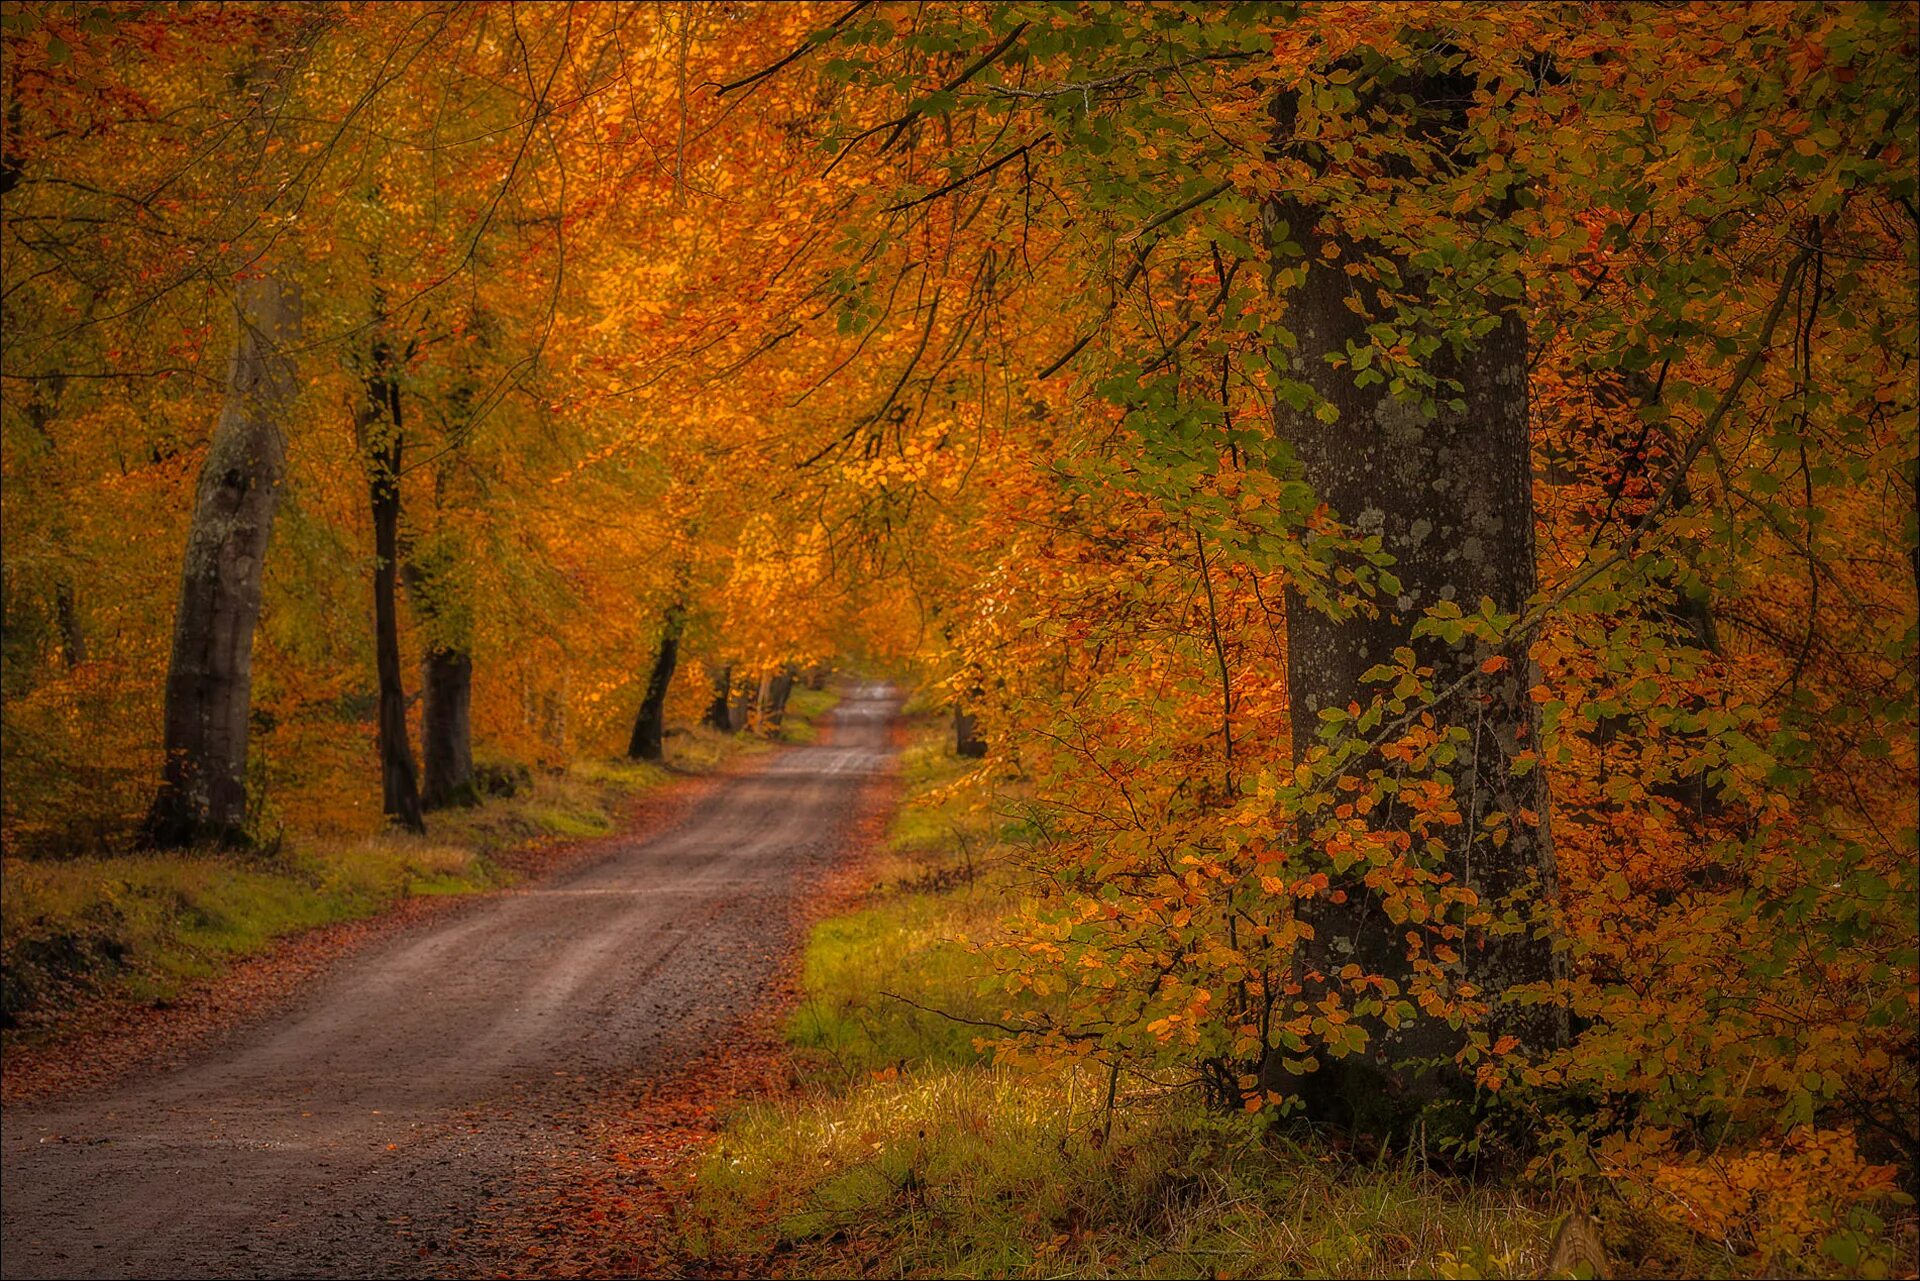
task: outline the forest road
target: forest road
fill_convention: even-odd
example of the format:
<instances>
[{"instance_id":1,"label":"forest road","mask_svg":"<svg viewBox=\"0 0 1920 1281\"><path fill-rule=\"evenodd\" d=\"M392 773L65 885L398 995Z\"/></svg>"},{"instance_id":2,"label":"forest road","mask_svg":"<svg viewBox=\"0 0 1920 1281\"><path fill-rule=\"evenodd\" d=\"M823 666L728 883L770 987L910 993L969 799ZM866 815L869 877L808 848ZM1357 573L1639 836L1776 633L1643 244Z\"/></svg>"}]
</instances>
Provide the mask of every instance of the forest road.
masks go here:
<instances>
[{"instance_id":1,"label":"forest road","mask_svg":"<svg viewBox=\"0 0 1920 1281\"><path fill-rule=\"evenodd\" d=\"M849 686L823 744L784 749L755 770L721 780L676 826L643 838L611 837L595 862L493 897L350 955L291 1005L172 1070L93 1094L5 1111L0 1270L6 1277L434 1276L483 1268L478 1217L491 1198L513 1195L518 1176L582 1140L586 1102L633 1080L659 1077L723 1038L791 956L794 902L837 860L869 778L888 764L895 697L888 687Z\"/></svg>"}]
</instances>

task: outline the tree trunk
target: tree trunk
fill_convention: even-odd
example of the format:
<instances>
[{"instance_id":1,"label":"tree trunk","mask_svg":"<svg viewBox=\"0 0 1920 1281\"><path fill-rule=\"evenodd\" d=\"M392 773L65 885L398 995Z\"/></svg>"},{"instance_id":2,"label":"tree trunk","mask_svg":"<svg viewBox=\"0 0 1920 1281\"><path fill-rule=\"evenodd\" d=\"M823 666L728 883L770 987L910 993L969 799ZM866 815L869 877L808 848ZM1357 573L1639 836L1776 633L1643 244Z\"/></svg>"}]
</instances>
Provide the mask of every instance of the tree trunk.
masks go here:
<instances>
[{"instance_id":1,"label":"tree trunk","mask_svg":"<svg viewBox=\"0 0 1920 1281\"><path fill-rule=\"evenodd\" d=\"M71 581L63 578L56 584L55 593L56 622L61 636L62 655L65 666L70 670L88 661L84 629L80 618Z\"/></svg>"},{"instance_id":2,"label":"tree trunk","mask_svg":"<svg viewBox=\"0 0 1920 1281\"><path fill-rule=\"evenodd\" d=\"M735 690L730 715L731 728L736 732L747 728L751 718L755 685L750 676L740 682Z\"/></svg>"},{"instance_id":3,"label":"tree trunk","mask_svg":"<svg viewBox=\"0 0 1920 1281\"><path fill-rule=\"evenodd\" d=\"M474 790L471 744L471 697L472 657L465 651L430 645L423 661L423 703L422 736L424 785L421 797L422 808L428 810L473 804L477 798Z\"/></svg>"},{"instance_id":4,"label":"tree trunk","mask_svg":"<svg viewBox=\"0 0 1920 1281\"><path fill-rule=\"evenodd\" d=\"M568 681L563 670L556 686L543 690L541 697L541 719L543 740L555 757L564 760L568 753L569 726L568 721Z\"/></svg>"},{"instance_id":5,"label":"tree trunk","mask_svg":"<svg viewBox=\"0 0 1920 1281\"><path fill-rule=\"evenodd\" d=\"M429 811L478 802L474 786L471 744L471 698L472 658L462 610L450 607L449 594L455 590L432 553L422 556L417 542L410 547L402 571L402 582L427 635L422 664L422 810Z\"/></svg>"},{"instance_id":6,"label":"tree trunk","mask_svg":"<svg viewBox=\"0 0 1920 1281\"><path fill-rule=\"evenodd\" d=\"M684 606L676 604L666 610L659 646L630 740L628 757L635 760L658 761L663 759L664 714L669 685L677 663L678 646L685 623Z\"/></svg>"},{"instance_id":7,"label":"tree trunk","mask_svg":"<svg viewBox=\"0 0 1920 1281\"><path fill-rule=\"evenodd\" d=\"M143 827L142 842L149 847L174 848L208 839L224 843L243 840L246 809L245 777L253 636L260 611L264 559L270 540L285 464L284 424L297 392L291 345L298 333L298 303L294 287L276 277L236 282L234 297L239 329L229 367L225 402L199 477L185 554L165 697L163 781Z\"/></svg>"},{"instance_id":8,"label":"tree trunk","mask_svg":"<svg viewBox=\"0 0 1920 1281\"><path fill-rule=\"evenodd\" d=\"M713 680L713 696L702 722L709 727L724 731L732 729L729 708L731 688L731 665L721 667Z\"/></svg>"},{"instance_id":9,"label":"tree trunk","mask_svg":"<svg viewBox=\"0 0 1920 1281\"><path fill-rule=\"evenodd\" d=\"M982 758L986 755L987 742L979 735L976 716L966 710L961 703L955 702L953 710L953 720L956 754L963 757Z\"/></svg>"},{"instance_id":10,"label":"tree trunk","mask_svg":"<svg viewBox=\"0 0 1920 1281\"><path fill-rule=\"evenodd\" d=\"M774 674L771 668L761 673L754 705L753 729L763 735L768 732L767 719L770 706Z\"/></svg>"},{"instance_id":11,"label":"tree trunk","mask_svg":"<svg viewBox=\"0 0 1920 1281\"><path fill-rule=\"evenodd\" d=\"M1321 710L1367 704L1377 691L1361 674L1391 658L1425 608L1449 600L1473 615L1485 596L1502 612L1521 613L1535 589L1534 526L1527 411L1526 328L1510 309L1474 348L1458 352L1444 343L1428 366L1437 379L1458 381L1465 408L1428 411L1389 396L1382 382L1366 389L1327 359L1369 345L1368 320L1347 306L1353 288L1341 265L1372 248L1340 243L1338 260L1324 256L1312 211L1279 201L1269 210L1304 248L1305 279L1287 294L1288 324L1298 341L1292 373L1339 410L1334 424L1275 401L1275 431L1290 443L1316 496L1353 529L1379 536L1401 588L1396 598L1380 599L1378 616L1329 617L1287 592L1287 670L1293 740L1300 758L1317 741ZM1526 645L1512 645L1503 670L1480 675L1485 649L1424 639L1411 644L1439 691L1467 677L1465 692L1432 711L1437 719L1469 731L1451 771L1462 824L1447 829L1446 869L1490 908L1516 892L1535 903L1556 893L1542 770L1514 777L1512 759L1537 745ZM1364 862L1333 882L1345 903L1323 894L1301 905L1316 934L1305 954L1306 1002L1344 986L1335 976L1349 962L1406 986L1411 975L1403 925L1390 921L1363 880ZM1489 1030L1537 1046L1556 1044L1565 1026L1556 1010L1500 1004L1505 989L1554 978L1558 967L1549 937L1531 930L1498 934L1478 928L1465 941L1462 972L1494 1003ZM1411 1059L1451 1057L1463 1035L1433 1017L1411 1020L1396 1030L1366 1019L1374 1065L1402 1089L1412 1084L1397 1068ZM1496 848L1479 820L1496 812L1510 817L1509 836ZM1336 1088L1337 1062L1322 1064L1318 1089ZM1352 775L1385 765L1377 755L1347 767ZM1408 291L1419 288L1417 271L1402 263Z\"/></svg>"},{"instance_id":12,"label":"tree trunk","mask_svg":"<svg viewBox=\"0 0 1920 1281\"><path fill-rule=\"evenodd\" d=\"M766 727L769 732L777 731L783 723L785 710L796 676L795 667L790 663L782 666L781 670L772 680L766 717Z\"/></svg>"},{"instance_id":13,"label":"tree trunk","mask_svg":"<svg viewBox=\"0 0 1920 1281\"><path fill-rule=\"evenodd\" d=\"M389 820L415 833L425 831L416 771L408 732L399 642L396 591L399 563L400 480L404 442L400 389L392 370L392 355L383 338L376 338L366 383L367 405L362 414L376 552L374 591L378 685L378 735L382 778L383 812Z\"/></svg>"}]
</instances>

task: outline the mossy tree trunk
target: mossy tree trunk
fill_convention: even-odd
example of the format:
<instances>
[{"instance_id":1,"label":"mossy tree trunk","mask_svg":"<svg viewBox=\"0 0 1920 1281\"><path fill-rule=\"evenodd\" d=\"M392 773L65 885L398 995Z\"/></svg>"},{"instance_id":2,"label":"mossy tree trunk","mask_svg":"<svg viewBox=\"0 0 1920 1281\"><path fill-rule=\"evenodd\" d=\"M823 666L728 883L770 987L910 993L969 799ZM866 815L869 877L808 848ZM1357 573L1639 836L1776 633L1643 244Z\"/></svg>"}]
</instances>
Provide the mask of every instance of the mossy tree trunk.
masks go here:
<instances>
[{"instance_id":1,"label":"mossy tree trunk","mask_svg":"<svg viewBox=\"0 0 1920 1281\"><path fill-rule=\"evenodd\" d=\"M1312 490L1349 529L1378 537L1401 587L1374 613L1332 617L1289 590L1287 672L1293 740L1300 755L1317 742L1323 709L1365 706L1379 690L1361 675L1408 644L1433 671L1432 688L1457 692L1432 711L1443 727L1462 726L1467 734L1450 772L1461 824L1447 829L1445 870L1489 907L1512 902L1522 915L1557 892L1542 770L1515 771L1515 759L1538 745L1525 642L1511 645L1493 672L1481 668L1494 654L1482 646L1409 639L1424 610L1450 600L1472 615L1487 598L1503 613L1521 614L1535 590L1534 513L1528 427L1526 326L1517 307L1482 297L1493 327L1470 346L1442 344L1426 365L1443 389L1431 408L1389 394L1385 380L1360 388L1352 370L1329 362L1372 344L1344 264L1381 250L1317 226L1317 211L1280 198L1266 209L1271 242L1282 230L1300 246L1303 275L1287 293L1287 325L1297 340L1291 372L1338 412L1333 422L1275 399L1275 433L1290 443ZM1412 977L1404 924L1390 920L1364 879L1364 861L1333 881L1345 902L1318 895L1300 909L1315 931L1298 970L1308 1002L1332 990L1354 1003L1338 974L1349 963L1407 986ZM1564 1019L1550 1007L1503 1003L1507 990L1552 979L1560 968L1545 928L1496 926L1469 932L1455 974L1492 1000L1488 1032L1544 1047L1564 1038ZM1464 1035L1441 1020L1422 1017L1390 1029L1381 1019L1362 1020L1370 1034L1369 1061L1333 1060L1305 1078L1285 1078L1318 1103L1385 1075L1390 1092L1421 1095L1465 1087L1444 1068L1437 1079L1418 1083L1404 1065L1419 1059L1451 1059ZM1403 292L1418 298L1424 287L1417 269L1402 261ZM1488 815L1506 819L1502 841L1489 840ZM1355 775L1386 765L1377 755L1348 768Z\"/></svg>"},{"instance_id":2,"label":"mossy tree trunk","mask_svg":"<svg viewBox=\"0 0 1920 1281\"><path fill-rule=\"evenodd\" d=\"M794 664L789 663L782 666L779 672L773 678L769 692L769 702L766 715L766 726L769 731L778 731L784 720L784 715L796 677Z\"/></svg>"},{"instance_id":3,"label":"mossy tree trunk","mask_svg":"<svg viewBox=\"0 0 1920 1281\"><path fill-rule=\"evenodd\" d=\"M754 704L754 695L757 685L753 677L749 675L736 682L729 714L731 728L736 732L747 728L751 720Z\"/></svg>"},{"instance_id":4,"label":"mossy tree trunk","mask_svg":"<svg viewBox=\"0 0 1920 1281\"><path fill-rule=\"evenodd\" d=\"M233 289L237 334L229 363L225 401L199 476L183 565L165 697L163 781L143 827L142 842L149 847L172 848L200 842L244 842L252 645L261 605L264 563L279 502L286 457L285 424L297 393L292 349L299 332L297 294L289 282L269 276L238 281Z\"/></svg>"}]
</instances>

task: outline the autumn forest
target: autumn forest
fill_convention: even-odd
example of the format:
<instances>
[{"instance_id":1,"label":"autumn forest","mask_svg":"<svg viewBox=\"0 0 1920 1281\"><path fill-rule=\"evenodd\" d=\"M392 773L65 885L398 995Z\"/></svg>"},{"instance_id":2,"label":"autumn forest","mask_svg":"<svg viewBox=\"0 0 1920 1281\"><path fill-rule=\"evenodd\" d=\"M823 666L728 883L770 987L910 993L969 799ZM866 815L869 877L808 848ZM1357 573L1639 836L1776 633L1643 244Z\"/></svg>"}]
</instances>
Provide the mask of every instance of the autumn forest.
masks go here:
<instances>
[{"instance_id":1,"label":"autumn forest","mask_svg":"<svg viewBox=\"0 0 1920 1281\"><path fill-rule=\"evenodd\" d=\"M1915 1276L1920 1175L1920 504L1920 9L1900 3L569 2L7 3L0 88L0 765L4 771L5 1275Z\"/></svg>"}]
</instances>

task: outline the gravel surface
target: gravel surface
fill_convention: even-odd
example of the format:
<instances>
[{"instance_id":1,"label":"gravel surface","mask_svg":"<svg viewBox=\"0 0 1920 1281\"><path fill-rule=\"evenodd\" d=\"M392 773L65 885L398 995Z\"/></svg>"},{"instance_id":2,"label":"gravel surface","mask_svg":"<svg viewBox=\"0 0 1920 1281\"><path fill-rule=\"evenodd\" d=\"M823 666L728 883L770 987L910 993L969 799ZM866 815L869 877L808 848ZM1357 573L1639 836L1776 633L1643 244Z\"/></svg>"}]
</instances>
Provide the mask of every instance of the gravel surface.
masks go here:
<instances>
[{"instance_id":1,"label":"gravel surface","mask_svg":"<svg viewBox=\"0 0 1920 1281\"><path fill-rule=\"evenodd\" d=\"M434 1276L494 1270L502 1261L487 1218L540 1170L580 1144L595 1104L712 1053L789 962L796 903L833 867L869 779L888 764L894 697L884 686L854 686L833 714L825 744L783 750L753 772L721 781L676 827L644 839L610 837L600 858L351 954L292 1005L176 1069L99 1093L5 1110L0 1212L0 1273L7 1277Z\"/></svg>"}]
</instances>

